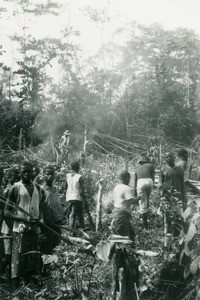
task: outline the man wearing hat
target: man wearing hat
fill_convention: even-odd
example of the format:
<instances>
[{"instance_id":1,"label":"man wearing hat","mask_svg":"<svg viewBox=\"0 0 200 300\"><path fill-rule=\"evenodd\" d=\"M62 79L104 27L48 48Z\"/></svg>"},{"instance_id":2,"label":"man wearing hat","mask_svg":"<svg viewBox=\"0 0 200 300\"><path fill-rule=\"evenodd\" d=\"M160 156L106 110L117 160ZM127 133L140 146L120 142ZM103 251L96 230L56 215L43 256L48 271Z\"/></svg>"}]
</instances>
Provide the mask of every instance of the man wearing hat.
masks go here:
<instances>
[{"instance_id":1,"label":"man wearing hat","mask_svg":"<svg viewBox=\"0 0 200 300\"><path fill-rule=\"evenodd\" d=\"M139 202L140 212L142 216L144 227L146 229L148 229L147 218L147 214L149 206L149 200L153 186L155 173L155 169L154 166L146 155L142 155L142 156L139 162L140 166L136 169L135 174L135 195L138 195L137 194L141 196L141 200Z\"/></svg>"}]
</instances>

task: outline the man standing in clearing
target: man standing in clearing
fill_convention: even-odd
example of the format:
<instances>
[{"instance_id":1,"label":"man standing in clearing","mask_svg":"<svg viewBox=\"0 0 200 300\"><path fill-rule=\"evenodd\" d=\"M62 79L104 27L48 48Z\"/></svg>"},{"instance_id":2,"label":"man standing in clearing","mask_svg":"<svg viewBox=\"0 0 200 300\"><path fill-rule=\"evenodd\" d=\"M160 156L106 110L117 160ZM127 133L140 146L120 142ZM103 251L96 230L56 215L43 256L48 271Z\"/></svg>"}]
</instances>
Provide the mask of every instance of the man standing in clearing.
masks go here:
<instances>
[{"instance_id":1,"label":"man standing in clearing","mask_svg":"<svg viewBox=\"0 0 200 300\"><path fill-rule=\"evenodd\" d=\"M147 214L149 206L149 200L153 186L154 181L155 171L154 166L146 156L144 154L139 162L140 166L136 169L135 174L135 195L139 195L141 196L141 200L139 202L140 213L142 216L144 227L146 229L148 229L147 216Z\"/></svg>"},{"instance_id":2,"label":"man standing in clearing","mask_svg":"<svg viewBox=\"0 0 200 300\"><path fill-rule=\"evenodd\" d=\"M134 199L133 193L130 186L129 187L130 177L130 173L126 171L122 171L119 176L120 182L115 187L113 191L114 207L114 209L112 215L112 226L111 224L113 234L115 234L123 236L128 236L129 238L130 239L134 241L134 230L133 225L131 221L131 205L137 205L140 198L140 196L135 198Z\"/></svg>"},{"instance_id":3,"label":"man standing in clearing","mask_svg":"<svg viewBox=\"0 0 200 300\"><path fill-rule=\"evenodd\" d=\"M12 237L13 235L12 246L11 271L11 275L13 290L16 290L19 286L20 278L24 277L26 283L30 283L31 276L40 274L41 266L41 257L38 246L38 236L40 231L37 225L37 221L41 219L40 200L40 191L38 187L32 183L32 176L33 168L31 164L27 162L21 164L20 173L21 181L14 183L10 190L8 200L7 200L4 213L6 217L14 221L12 229ZM16 209L12 210L9 204L16 207ZM23 209L23 213L19 208Z\"/></svg>"},{"instance_id":4,"label":"man standing in clearing","mask_svg":"<svg viewBox=\"0 0 200 300\"><path fill-rule=\"evenodd\" d=\"M83 178L81 174L79 173L80 169L80 165L78 161L73 161L70 166L71 168L71 172L67 174L66 179L65 185L66 195L66 200L68 204L69 202L70 218L70 228L74 228L75 226L76 220L78 219L79 224L79 228L83 228L84 226L83 201L84 202L85 201L84 184Z\"/></svg>"},{"instance_id":5,"label":"man standing in clearing","mask_svg":"<svg viewBox=\"0 0 200 300\"><path fill-rule=\"evenodd\" d=\"M54 185L55 173L53 166L47 166L44 170L44 178L45 182L41 188L41 193L42 197L41 202L41 209L44 221L45 224L56 232L61 235L61 229L56 225L60 225L64 224L64 210L62 206L60 198L56 186ZM42 233L45 238L40 240L40 251L44 254L48 254L52 255L54 249L60 242L60 238L50 231L42 227Z\"/></svg>"}]
</instances>

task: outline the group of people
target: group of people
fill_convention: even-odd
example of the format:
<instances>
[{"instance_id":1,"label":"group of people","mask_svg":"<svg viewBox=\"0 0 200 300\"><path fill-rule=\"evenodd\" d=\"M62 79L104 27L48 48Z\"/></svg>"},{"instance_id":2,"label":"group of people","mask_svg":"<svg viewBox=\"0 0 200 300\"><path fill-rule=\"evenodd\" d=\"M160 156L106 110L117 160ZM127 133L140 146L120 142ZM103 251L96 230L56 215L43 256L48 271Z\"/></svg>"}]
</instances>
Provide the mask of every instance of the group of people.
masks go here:
<instances>
[{"instance_id":1,"label":"group of people","mask_svg":"<svg viewBox=\"0 0 200 300\"><path fill-rule=\"evenodd\" d=\"M83 177L80 173L80 164L77 160L70 164L70 169L65 175L65 182L60 190L54 185L55 177L55 170L53 166L47 165L43 170L43 181L39 175L39 168L27 162L22 163L20 168L14 167L9 170L7 177L6 188L2 188L2 183L4 175L4 171L0 167L0 227L1 231L0 242L1 251L4 254L0 256L0 279L9 265L10 274L13 290L15 290L19 287L20 279L23 277L26 283L30 282L33 275L39 274L46 269L42 264L41 254L52 254L54 249L59 243L61 239L61 228L66 222L66 203L68 203L69 221L69 228L74 228L77 221L79 228L85 228L83 208L86 197L84 191L84 182ZM135 171L134 189L129 185L131 177L129 171L122 171L119 176L120 182L114 187L113 196L114 208L112 214L112 233L123 236L128 236L133 242L135 237L134 226L132 220L132 206L139 206L139 210L144 224L144 229L148 229L148 215L150 199L155 180L155 166L146 155L143 155L139 162L139 166ZM186 186L192 187L186 174L187 170L188 151L182 148L178 153L178 160L175 164L175 156L171 153L165 154L165 163L160 173L160 183L159 185L162 190L162 195L167 197L171 193L176 192L182 204L182 210L186 208L187 202L185 190ZM169 233L171 229L170 217L167 219ZM64 201L62 201L62 195L64 195Z\"/></svg>"},{"instance_id":2,"label":"group of people","mask_svg":"<svg viewBox=\"0 0 200 300\"><path fill-rule=\"evenodd\" d=\"M144 224L144 228L148 230L148 216L150 197L155 181L155 169L154 165L146 155L143 155L139 162L139 166L135 171L135 180L133 189L129 186L130 180L130 173L127 171L122 171L119 176L120 183L116 185L113 191L114 207L112 217L112 233L120 235L127 236L134 241L134 228L132 216L132 204L140 206L139 207L140 214ZM159 175L159 183L158 187L161 191L161 198L163 198L169 202L175 196L181 204L183 210L187 208L186 188L189 187L193 189L196 193L200 192L190 182L187 173L188 151L185 149L180 149L177 154L178 158L175 164L175 155L171 152L165 154L165 161ZM172 233L176 236L178 236L183 227L178 218L173 226L176 228L172 228L170 211L166 213L167 233L171 234Z\"/></svg>"},{"instance_id":3,"label":"group of people","mask_svg":"<svg viewBox=\"0 0 200 300\"><path fill-rule=\"evenodd\" d=\"M4 173L2 167L0 170L0 182L1 186L0 197L0 223L1 235L0 244L1 248L0 265L0 277L4 274L5 270L9 266L10 275L13 291L19 287L20 279L24 279L25 283L30 282L33 275L38 275L45 271L45 266L43 266L41 256L43 254L52 254L54 248L59 244L61 237L61 228L66 222L66 203L69 203L70 221L70 227L74 228L76 221L79 222L79 227L84 227L83 206L84 196L83 179L79 171L80 167L79 162L76 161L71 163L71 167L65 178L65 183L62 189L62 194L66 195L63 202L59 189L54 185L55 173L54 166L48 165L43 169L43 181L38 180L39 167L34 167L30 162L23 162L20 167L13 167L7 173L7 184L4 190L2 184Z\"/></svg>"}]
</instances>

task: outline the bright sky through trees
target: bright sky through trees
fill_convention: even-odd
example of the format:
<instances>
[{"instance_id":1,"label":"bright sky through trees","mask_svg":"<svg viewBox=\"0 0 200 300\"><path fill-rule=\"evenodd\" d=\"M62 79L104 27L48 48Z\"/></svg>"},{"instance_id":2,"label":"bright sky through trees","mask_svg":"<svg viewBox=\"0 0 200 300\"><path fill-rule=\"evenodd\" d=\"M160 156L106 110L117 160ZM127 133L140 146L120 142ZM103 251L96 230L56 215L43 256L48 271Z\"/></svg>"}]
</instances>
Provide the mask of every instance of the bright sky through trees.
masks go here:
<instances>
[{"instance_id":1,"label":"bright sky through trees","mask_svg":"<svg viewBox=\"0 0 200 300\"><path fill-rule=\"evenodd\" d=\"M110 19L105 25L103 35L104 43L112 41L118 44L123 44L126 39L125 34L114 36L114 32L120 27L126 27L128 23L133 22L148 25L152 23L161 23L165 29L173 29L177 27L184 27L193 29L200 35L200 0L56 0L64 6L58 16L48 14L33 18L31 15L20 13L20 7L17 3L17 0L6 2L7 13L2 15L0 21L0 30L1 40L5 53L4 58L11 67L14 61L18 56L16 45L9 39L9 35L24 33L27 35L29 34L37 38L43 38L46 36L59 38L60 31L65 28L72 26L74 30L80 31L80 35L69 38L79 44L84 58L91 56L96 54L102 43L97 24L92 23L84 9L90 8L100 10L105 8ZM34 0L34 2L41 2L41 0ZM18 12L13 16L13 11ZM23 31L21 28L23 24Z\"/></svg>"}]
</instances>

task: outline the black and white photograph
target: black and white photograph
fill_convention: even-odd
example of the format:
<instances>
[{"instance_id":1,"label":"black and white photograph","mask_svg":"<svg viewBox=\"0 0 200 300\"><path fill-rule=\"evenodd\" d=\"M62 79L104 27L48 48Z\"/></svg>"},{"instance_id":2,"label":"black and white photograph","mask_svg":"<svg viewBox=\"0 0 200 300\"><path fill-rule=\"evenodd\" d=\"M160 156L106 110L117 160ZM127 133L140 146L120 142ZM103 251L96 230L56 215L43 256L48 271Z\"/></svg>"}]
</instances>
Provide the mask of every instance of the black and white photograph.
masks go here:
<instances>
[{"instance_id":1,"label":"black and white photograph","mask_svg":"<svg viewBox=\"0 0 200 300\"><path fill-rule=\"evenodd\" d=\"M200 300L200 0L0 0L0 300Z\"/></svg>"}]
</instances>

